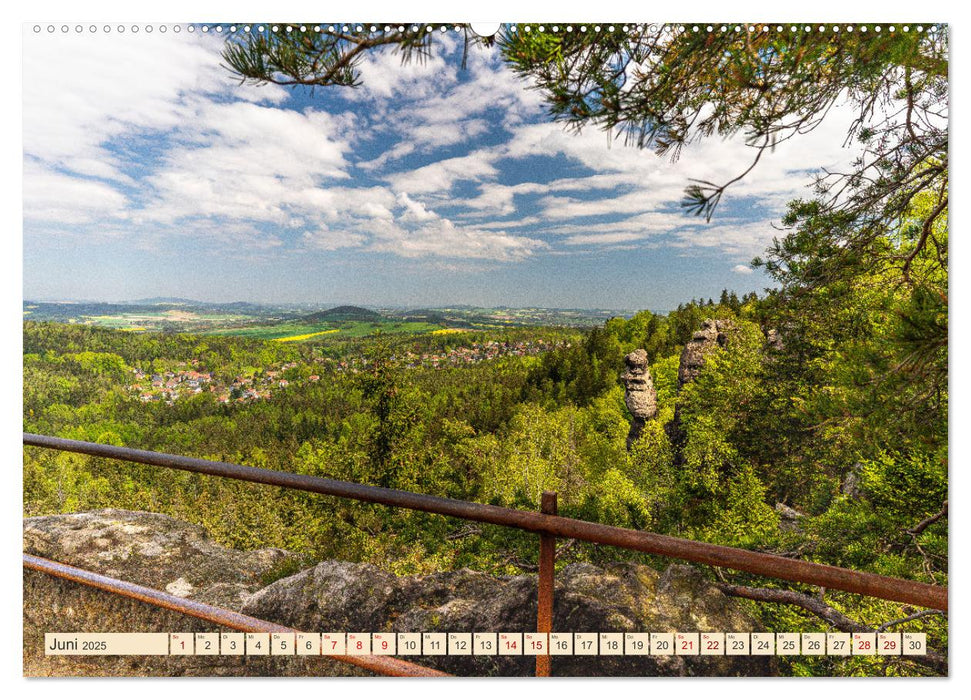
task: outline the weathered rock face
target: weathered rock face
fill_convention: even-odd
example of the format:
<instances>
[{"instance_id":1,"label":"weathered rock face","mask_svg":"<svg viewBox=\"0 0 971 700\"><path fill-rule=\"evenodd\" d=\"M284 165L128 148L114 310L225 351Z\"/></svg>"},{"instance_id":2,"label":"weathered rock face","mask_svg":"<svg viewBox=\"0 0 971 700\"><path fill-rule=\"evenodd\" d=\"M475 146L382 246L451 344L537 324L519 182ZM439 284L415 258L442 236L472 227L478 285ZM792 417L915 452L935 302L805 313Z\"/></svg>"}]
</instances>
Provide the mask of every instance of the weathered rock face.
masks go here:
<instances>
[{"instance_id":1,"label":"weathered rock face","mask_svg":"<svg viewBox=\"0 0 971 700\"><path fill-rule=\"evenodd\" d=\"M251 597L242 612L300 629L320 629L407 632L535 631L537 583L534 574L500 580L468 569L422 577L396 577L369 565L326 561L313 568L276 582ZM553 629L581 632L756 630L757 626L734 601L709 584L698 571L688 566L672 565L662 574L645 566L627 563L602 569L588 564L570 564L556 575ZM554 657L553 675L598 676L771 675L775 665L764 657L601 657ZM446 657L421 657L418 662L458 675L528 676L534 673L535 663L532 657Z\"/></svg>"},{"instance_id":2,"label":"weathered rock face","mask_svg":"<svg viewBox=\"0 0 971 700\"><path fill-rule=\"evenodd\" d=\"M735 325L729 320L706 319L702 324L701 329L695 332L691 340L687 342L682 351L679 363L678 378L678 387L679 391L687 384L695 380L701 372L707 356L717 348L726 346L729 341L729 336ZM664 427L671 441L676 447L676 459L681 460L680 447L685 437L681 424L681 409L680 404L675 407L674 418Z\"/></svg>"},{"instance_id":3,"label":"weathered rock face","mask_svg":"<svg viewBox=\"0 0 971 700\"><path fill-rule=\"evenodd\" d=\"M281 550L233 551L210 542L201 528L160 515L110 510L24 520L24 551L235 610L300 629L320 631L532 631L536 624L536 576L530 575L499 579L467 569L421 577L398 577L370 565L328 561L262 588L262 580L290 556ZM24 673L35 675L359 675L358 669L322 658L242 657L44 657L42 649L44 631L221 631L217 626L36 572L24 572ZM568 631L752 631L761 629L736 601L723 595L690 566L672 565L662 574L644 566L627 563L603 568L573 563L557 574L553 629ZM772 657L604 657L554 657L553 675L772 675L775 669ZM531 657L411 657L412 661L462 675L531 675L535 664Z\"/></svg>"},{"instance_id":4,"label":"weathered rock face","mask_svg":"<svg viewBox=\"0 0 971 700\"><path fill-rule=\"evenodd\" d=\"M628 450L639 436L646 422L654 418L657 413L657 396L649 369L647 352L642 349L637 349L625 356L626 371L622 376L625 388L625 403L632 416L630 431L627 440Z\"/></svg>"},{"instance_id":5,"label":"weathered rock face","mask_svg":"<svg viewBox=\"0 0 971 700\"><path fill-rule=\"evenodd\" d=\"M862 495L860 485L860 471L863 466L859 463L855 463L846 473L843 477L842 483L840 489L841 493L853 500L859 499Z\"/></svg>"},{"instance_id":6,"label":"weathered rock face","mask_svg":"<svg viewBox=\"0 0 971 700\"><path fill-rule=\"evenodd\" d=\"M707 319L702 324L702 328L694 333L692 338L685 346L682 352L679 365L678 380L679 390L685 384L694 380L700 373L705 361L706 356L714 349L718 347L725 347L728 341L728 335L733 327L732 321Z\"/></svg>"},{"instance_id":7,"label":"weathered rock face","mask_svg":"<svg viewBox=\"0 0 971 700\"><path fill-rule=\"evenodd\" d=\"M171 593L178 596L238 611L251 594L264 586L264 578L293 556L282 550L235 551L211 542L202 527L157 514L110 509L84 513L28 518L23 520L23 548L25 552ZM26 569L23 577L24 671L25 676L188 676L334 675L354 672L346 665L319 659L312 662L256 657L143 657L43 656L44 632L173 632L230 631L207 622Z\"/></svg>"},{"instance_id":8,"label":"weathered rock face","mask_svg":"<svg viewBox=\"0 0 971 700\"><path fill-rule=\"evenodd\" d=\"M242 552L222 547L212 542L202 527L159 514L108 509L85 513L27 518L23 526L24 551L57 561L165 591L175 595L222 607L239 608L252 592L262 587L262 577L292 556L283 550L267 549Z\"/></svg>"}]
</instances>

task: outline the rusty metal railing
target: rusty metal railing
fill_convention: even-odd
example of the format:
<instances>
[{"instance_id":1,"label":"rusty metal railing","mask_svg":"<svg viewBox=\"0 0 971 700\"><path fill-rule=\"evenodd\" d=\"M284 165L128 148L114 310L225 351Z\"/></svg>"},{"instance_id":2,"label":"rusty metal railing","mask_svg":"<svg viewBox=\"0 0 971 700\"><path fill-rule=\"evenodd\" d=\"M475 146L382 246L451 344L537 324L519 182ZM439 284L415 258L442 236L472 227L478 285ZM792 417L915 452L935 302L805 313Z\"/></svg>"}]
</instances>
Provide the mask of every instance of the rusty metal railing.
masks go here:
<instances>
[{"instance_id":1,"label":"rusty metal railing","mask_svg":"<svg viewBox=\"0 0 971 700\"><path fill-rule=\"evenodd\" d=\"M229 610L172 595L159 590L110 577L40 557L23 553L23 567L131 599L207 621L221 626L246 632L297 633L296 629ZM450 676L447 673L392 657L367 655L353 656L321 654L328 658L387 676L427 677Z\"/></svg>"},{"instance_id":2,"label":"rusty metal railing","mask_svg":"<svg viewBox=\"0 0 971 700\"><path fill-rule=\"evenodd\" d=\"M574 519L556 515L555 495L544 494L542 512L532 512L305 475L128 448L25 433L22 442L27 445L170 468L404 508L515 528L537 533L541 536L538 631L548 631L552 621L553 564L556 538L569 538L807 584L945 611L948 607L948 588L940 586L788 558L780 556ZM537 674L549 673L549 658L537 661Z\"/></svg>"}]
</instances>

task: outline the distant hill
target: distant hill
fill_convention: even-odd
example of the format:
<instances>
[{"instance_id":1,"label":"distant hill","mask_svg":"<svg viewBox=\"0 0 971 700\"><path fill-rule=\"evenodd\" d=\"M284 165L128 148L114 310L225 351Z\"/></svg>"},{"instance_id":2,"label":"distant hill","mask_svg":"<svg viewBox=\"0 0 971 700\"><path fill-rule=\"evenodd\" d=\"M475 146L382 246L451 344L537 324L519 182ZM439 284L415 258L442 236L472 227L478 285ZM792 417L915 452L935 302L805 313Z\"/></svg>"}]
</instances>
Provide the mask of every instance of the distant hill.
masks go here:
<instances>
[{"instance_id":1,"label":"distant hill","mask_svg":"<svg viewBox=\"0 0 971 700\"><path fill-rule=\"evenodd\" d=\"M134 300L130 302L123 302L119 305L175 305L198 306L204 305L205 303L190 299L174 297L151 297L147 298Z\"/></svg>"},{"instance_id":2,"label":"distant hill","mask_svg":"<svg viewBox=\"0 0 971 700\"><path fill-rule=\"evenodd\" d=\"M229 311L234 311L250 313L254 313L262 311L267 308L260 304L255 304L250 302L241 301L209 304L208 306Z\"/></svg>"},{"instance_id":3,"label":"distant hill","mask_svg":"<svg viewBox=\"0 0 971 700\"><path fill-rule=\"evenodd\" d=\"M444 325L448 325L448 320L444 314L439 311L430 309L417 309L410 310L401 314L402 318L407 321L423 321L429 323Z\"/></svg>"},{"instance_id":4,"label":"distant hill","mask_svg":"<svg viewBox=\"0 0 971 700\"><path fill-rule=\"evenodd\" d=\"M210 309L248 313L257 313L267 308L262 305L244 301L224 302L206 302L190 299L171 297L151 297L153 298L140 299L120 306L131 306L186 307L194 309Z\"/></svg>"},{"instance_id":5,"label":"distant hill","mask_svg":"<svg viewBox=\"0 0 971 700\"><path fill-rule=\"evenodd\" d=\"M324 322L357 321L378 321L386 318L375 311L355 306L339 306L328 310L317 312L303 317L299 320L310 323Z\"/></svg>"}]
</instances>

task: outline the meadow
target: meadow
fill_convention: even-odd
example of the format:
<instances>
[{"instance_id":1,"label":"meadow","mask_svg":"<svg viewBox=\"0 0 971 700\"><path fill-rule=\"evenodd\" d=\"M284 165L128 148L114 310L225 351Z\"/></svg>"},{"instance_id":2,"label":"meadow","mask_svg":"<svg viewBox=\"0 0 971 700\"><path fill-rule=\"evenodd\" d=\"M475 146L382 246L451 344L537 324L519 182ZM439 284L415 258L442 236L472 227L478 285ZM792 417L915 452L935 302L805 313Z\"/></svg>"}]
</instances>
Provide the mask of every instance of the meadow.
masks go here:
<instances>
[{"instance_id":1,"label":"meadow","mask_svg":"<svg viewBox=\"0 0 971 700\"><path fill-rule=\"evenodd\" d=\"M425 322L388 319L377 321L348 321L336 323L303 323L290 321L264 325L239 326L227 328L221 328L206 332L206 335L235 336L253 339L286 342L299 342L306 339L317 338L324 334L333 334L346 338L361 338L375 333L402 334L418 334L438 330L440 326Z\"/></svg>"}]
</instances>

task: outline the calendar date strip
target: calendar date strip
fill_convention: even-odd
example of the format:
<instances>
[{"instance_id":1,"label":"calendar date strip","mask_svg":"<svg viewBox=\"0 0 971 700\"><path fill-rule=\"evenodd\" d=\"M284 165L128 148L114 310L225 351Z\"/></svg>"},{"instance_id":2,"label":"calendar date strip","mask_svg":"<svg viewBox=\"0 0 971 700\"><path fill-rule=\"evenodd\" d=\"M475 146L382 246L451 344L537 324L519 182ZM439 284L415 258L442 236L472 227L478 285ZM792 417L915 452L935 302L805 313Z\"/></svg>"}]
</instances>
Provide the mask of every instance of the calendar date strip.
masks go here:
<instances>
[{"instance_id":1,"label":"calendar date strip","mask_svg":"<svg viewBox=\"0 0 971 700\"><path fill-rule=\"evenodd\" d=\"M45 633L45 655L269 656L382 657L415 656L843 656L904 656L916 660L928 655L926 633L898 632L809 632L555 632L549 633L521 632L322 632L277 632Z\"/></svg>"}]
</instances>

